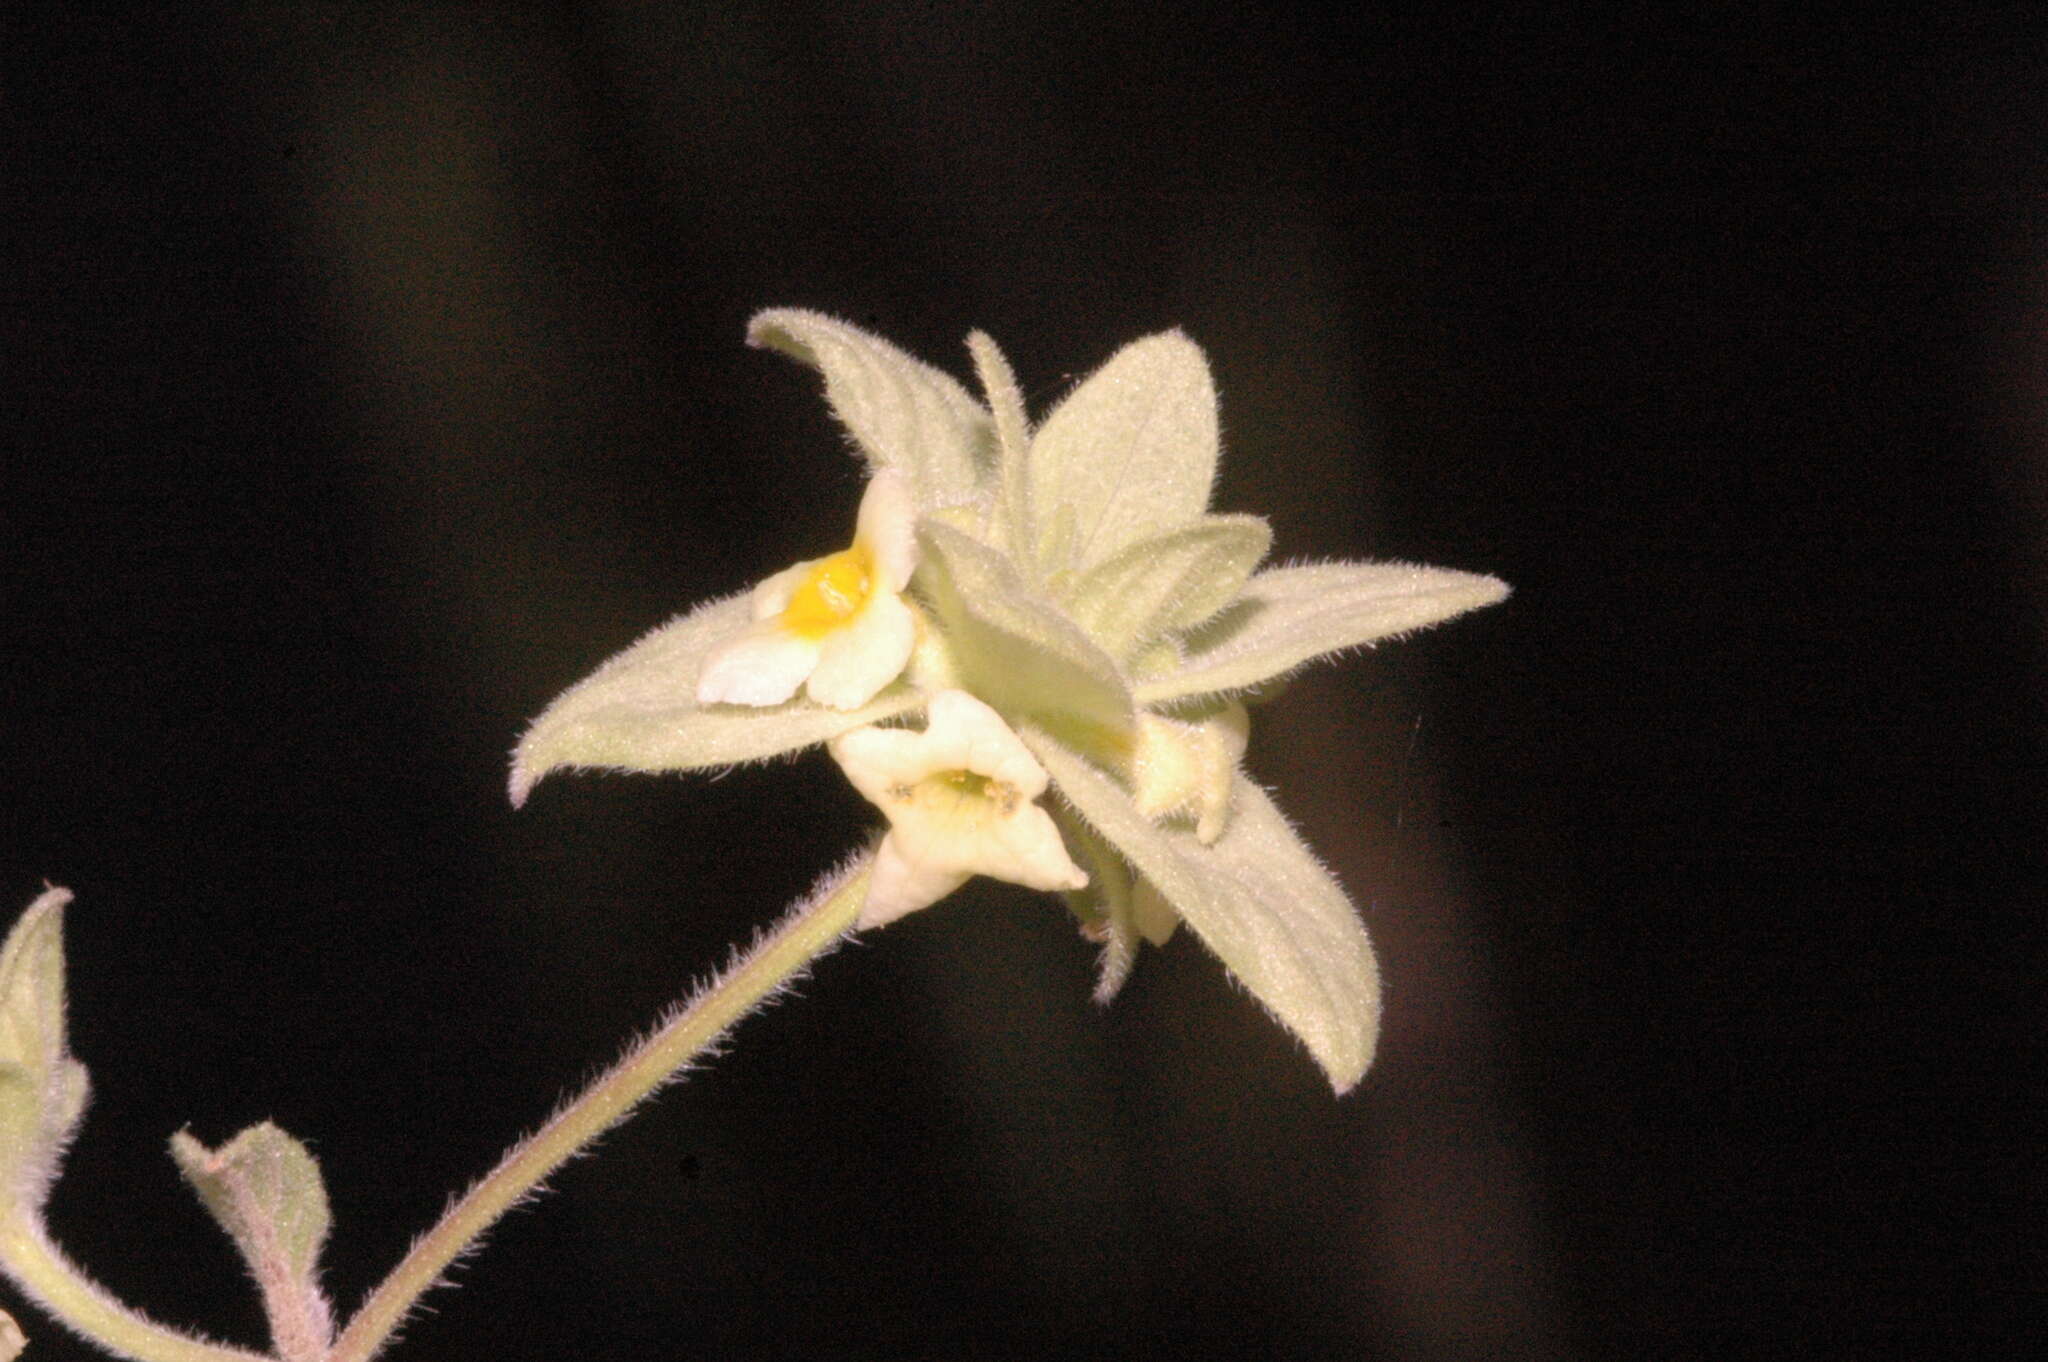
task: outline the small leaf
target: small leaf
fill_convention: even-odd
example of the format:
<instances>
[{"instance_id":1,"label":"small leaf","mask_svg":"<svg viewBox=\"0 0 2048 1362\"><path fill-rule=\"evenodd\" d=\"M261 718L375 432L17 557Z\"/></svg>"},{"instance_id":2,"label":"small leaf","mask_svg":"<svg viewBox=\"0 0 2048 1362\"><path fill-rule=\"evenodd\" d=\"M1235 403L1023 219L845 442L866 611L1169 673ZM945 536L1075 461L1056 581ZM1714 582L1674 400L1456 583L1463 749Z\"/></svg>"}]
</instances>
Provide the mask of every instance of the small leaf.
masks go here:
<instances>
[{"instance_id":1,"label":"small leaf","mask_svg":"<svg viewBox=\"0 0 2048 1362\"><path fill-rule=\"evenodd\" d=\"M851 711L834 710L800 698L773 707L699 706L695 698L698 673L709 649L740 633L750 621L749 601L743 596L709 603L654 630L556 699L530 727L515 751L509 792L516 808L545 774L560 766L595 767L651 772L720 767L769 757L815 745L848 730L915 709L924 699L908 685L894 684L866 705Z\"/></svg>"},{"instance_id":2,"label":"small leaf","mask_svg":"<svg viewBox=\"0 0 2048 1362\"><path fill-rule=\"evenodd\" d=\"M1011 367L991 337L978 330L969 335L967 344L989 405L997 446L1000 519L1010 552L1021 560L1035 553L1035 535L1029 478L1029 426L1020 389Z\"/></svg>"},{"instance_id":3,"label":"small leaf","mask_svg":"<svg viewBox=\"0 0 2048 1362\"><path fill-rule=\"evenodd\" d=\"M776 349L822 372L829 404L875 466L898 469L911 480L921 510L969 499L982 487L994 458L990 414L953 378L865 331L817 312L795 309L772 309L757 314L749 324L748 339L753 346Z\"/></svg>"},{"instance_id":4,"label":"small leaf","mask_svg":"<svg viewBox=\"0 0 2048 1362\"><path fill-rule=\"evenodd\" d=\"M1064 892L1063 897L1083 927L1084 936L1101 944L1093 999L1099 1004L1108 1005L1121 990L1135 962L1140 936L1133 910L1134 881L1129 863L1083 820L1061 808L1054 816L1064 841L1089 878L1085 888Z\"/></svg>"},{"instance_id":5,"label":"small leaf","mask_svg":"<svg viewBox=\"0 0 2048 1362\"><path fill-rule=\"evenodd\" d=\"M12 1063L41 1078L66 1054L65 995L65 964L62 939L62 912L73 896L67 890L51 887L33 901L0 947L0 1062Z\"/></svg>"},{"instance_id":6,"label":"small leaf","mask_svg":"<svg viewBox=\"0 0 2048 1362\"><path fill-rule=\"evenodd\" d=\"M1154 825L1137 812L1126 792L1092 764L1041 732L1027 729L1020 734L1051 776L1059 793L1157 888L1240 982L1276 1019L1302 1040L1339 1094L1351 1089L1369 1067L1376 1044L1380 1011L1379 976L1368 937L1350 901L1258 786L1240 776L1232 795L1232 815L1221 839L1205 848L1189 830Z\"/></svg>"},{"instance_id":7,"label":"small leaf","mask_svg":"<svg viewBox=\"0 0 2048 1362\"><path fill-rule=\"evenodd\" d=\"M183 1174L253 1267L273 1259L294 1277L307 1278L317 1270L319 1254L329 1227L329 1209L319 1166L303 1144L273 1124L266 1122L247 1128L221 1148L211 1151L183 1130L172 1137L170 1149Z\"/></svg>"},{"instance_id":8,"label":"small leaf","mask_svg":"<svg viewBox=\"0 0 2048 1362\"><path fill-rule=\"evenodd\" d=\"M1178 669L1136 687L1140 703L1153 704L1191 696L1242 689L1285 673L1318 656L1419 629L1504 599L1510 588L1496 578L1458 571L1396 563L1339 563L1269 569L1253 575L1238 602L1186 638L1186 653Z\"/></svg>"},{"instance_id":9,"label":"small leaf","mask_svg":"<svg viewBox=\"0 0 2048 1362\"><path fill-rule=\"evenodd\" d=\"M1032 715L1061 729L1099 730L1117 740L1128 734L1133 723L1133 704L1114 663L1057 607L1025 586L1009 558L950 526L928 520L921 525L921 539L927 550L926 567L920 570L943 626L959 640L952 650L965 687L1006 715Z\"/></svg>"},{"instance_id":10,"label":"small leaf","mask_svg":"<svg viewBox=\"0 0 2048 1362\"><path fill-rule=\"evenodd\" d=\"M1068 591L1073 616L1092 639L1120 662L1126 662L1162 634L1202 623L1234 600L1271 544L1271 528L1257 516L1206 516L1191 525L1141 539L1087 572Z\"/></svg>"},{"instance_id":11,"label":"small leaf","mask_svg":"<svg viewBox=\"0 0 2048 1362\"><path fill-rule=\"evenodd\" d=\"M329 1207L319 1167L302 1143L266 1121L245 1130L221 1148L212 1151L182 1130L171 1138L170 1150L180 1169L218 1223L229 1234L262 1291L276 1342L285 1358L318 1357L332 1337L331 1313L317 1285L320 1252L329 1228Z\"/></svg>"},{"instance_id":12,"label":"small leaf","mask_svg":"<svg viewBox=\"0 0 2048 1362\"><path fill-rule=\"evenodd\" d=\"M53 886L37 897L0 946L0 1204L34 1211L46 1200L64 1151L82 1116L90 1090L86 1070L68 1052L62 919L70 892Z\"/></svg>"},{"instance_id":13,"label":"small leaf","mask_svg":"<svg viewBox=\"0 0 2048 1362\"><path fill-rule=\"evenodd\" d=\"M1043 422L1029 449L1032 500L1041 534L1040 561L1048 575L1068 570L1085 571L1143 536L1178 527L1202 513L1208 504L1219 454L1217 404L1206 360L1195 344L1177 329L1131 342L1079 385ZM1064 551L1050 535L1061 507L1070 507L1075 518L1073 539Z\"/></svg>"},{"instance_id":14,"label":"small leaf","mask_svg":"<svg viewBox=\"0 0 2048 1362\"><path fill-rule=\"evenodd\" d=\"M1064 840L1090 879L1087 887L1062 895L1083 927L1083 936L1102 945L1093 1000L1105 1006L1114 1000L1129 976L1141 941L1163 946L1178 928L1180 919L1152 887L1136 876L1129 862L1084 820L1063 807L1054 814Z\"/></svg>"}]
</instances>

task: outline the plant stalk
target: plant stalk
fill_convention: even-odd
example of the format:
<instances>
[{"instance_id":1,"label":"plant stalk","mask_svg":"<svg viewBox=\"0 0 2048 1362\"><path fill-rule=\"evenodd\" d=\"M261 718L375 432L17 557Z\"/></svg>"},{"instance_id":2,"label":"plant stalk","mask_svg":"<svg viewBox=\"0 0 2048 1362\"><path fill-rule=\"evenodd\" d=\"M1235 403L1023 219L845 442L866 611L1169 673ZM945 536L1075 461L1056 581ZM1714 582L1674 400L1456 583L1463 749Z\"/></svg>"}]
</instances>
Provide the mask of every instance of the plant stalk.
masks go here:
<instances>
[{"instance_id":1,"label":"plant stalk","mask_svg":"<svg viewBox=\"0 0 2048 1362\"><path fill-rule=\"evenodd\" d=\"M865 897L872 856L865 855L828 880L720 977L700 992L528 1139L513 1147L493 1171L476 1183L373 1292L336 1341L328 1362L367 1362L385 1344L417 1300L439 1280L446 1267L495 1222L576 1153L629 1115L636 1105L687 1067L742 1017L784 987L852 930Z\"/></svg>"}]
</instances>

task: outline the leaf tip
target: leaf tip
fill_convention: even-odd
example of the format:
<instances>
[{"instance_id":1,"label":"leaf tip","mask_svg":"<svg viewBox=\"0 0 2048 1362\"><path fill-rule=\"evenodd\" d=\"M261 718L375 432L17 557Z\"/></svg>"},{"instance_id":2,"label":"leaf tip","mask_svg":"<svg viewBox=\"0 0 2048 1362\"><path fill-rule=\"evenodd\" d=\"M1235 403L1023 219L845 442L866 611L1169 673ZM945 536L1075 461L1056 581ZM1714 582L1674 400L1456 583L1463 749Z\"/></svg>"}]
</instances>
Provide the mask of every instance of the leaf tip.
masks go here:
<instances>
[{"instance_id":1,"label":"leaf tip","mask_svg":"<svg viewBox=\"0 0 2048 1362\"><path fill-rule=\"evenodd\" d=\"M1513 588L1500 578L1484 574L1474 574L1475 579L1473 585L1476 600L1473 608L1481 608L1502 602L1513 594Z\"/></svg>"},{"instance_id":2,"label":"leaf tip","mask_svg":"<svg viewBox=\"0 0 2048 1362\"><path fill-rule=\"evenodd\" d=\"M52 914L61 915L63 909L73 902L74 894L67 888L50 884L46 881L43 890L24 913L23 922L33 918L39 919Z\"/></svg>"},{"instance_id":3,"label":"leaf tip","mask_svg":"<svg viewBox=\"0 0 2048 1362\"><path fill-rule=\"evenodd\" d=\"M507 792L511 807L516 811L523 807L533 788L545 773L528 768L522 759L515 758L508 781Z\"/></svg>"},{"instance_id":4,"label":"leaf tip","mask_svg":"<svg viewBox=\"0 0 2048 1362\"><path fill-rule=\"evenodd\" d=\"M825 314L806 309L779 307L760 310L747 323L746 344L752 348L781 350L803 360L808 352L800 340L792 334L793 326L822 323L831 324L834 320Z\"/></svg>"}]
</instances>

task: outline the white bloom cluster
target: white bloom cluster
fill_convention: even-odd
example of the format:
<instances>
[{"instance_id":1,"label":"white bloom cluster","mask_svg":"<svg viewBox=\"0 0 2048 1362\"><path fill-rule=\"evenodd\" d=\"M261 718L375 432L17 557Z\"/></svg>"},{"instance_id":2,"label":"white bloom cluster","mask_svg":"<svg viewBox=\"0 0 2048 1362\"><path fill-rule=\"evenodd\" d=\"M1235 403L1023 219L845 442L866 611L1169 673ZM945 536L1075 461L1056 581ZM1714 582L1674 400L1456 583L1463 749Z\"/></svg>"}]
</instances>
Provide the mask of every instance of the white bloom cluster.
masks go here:
<instances>
[{"instance_id":1,"label":"white bloom cluster","mask_svg":"<svg viewBox=\"0 0 2048 1362\"><path fill-rule=\"evenodd\" d=\"M1495 578L1399 563L1261 567L1272 535L1263 519L1208 511L1218 455L1216 402L1205 357L1178 331L1144 338L1122 349L1033 428L1006 360L984 334L968 338L984 399L873 335L815 312L773 309L754 318L748 338L811 365L871 469L851 548L774 574L746 596L708 604L658 629L554 702L520 742L511 779L515 803L557 766L702 770L824 743L849 779L887 818L860 924L876 927L937 901L976 874L1064 894L1087 935L1103 945L1099 999L1115 994L1143 941L1163 942L1183 920L1345 1090L1370 1064L1379 1014L1378 976L1364 928L1348 899L1241 766L1249 725L1238 694L1318 657L1435 623L1505 597Z\"/></svg>"}]
</instances>

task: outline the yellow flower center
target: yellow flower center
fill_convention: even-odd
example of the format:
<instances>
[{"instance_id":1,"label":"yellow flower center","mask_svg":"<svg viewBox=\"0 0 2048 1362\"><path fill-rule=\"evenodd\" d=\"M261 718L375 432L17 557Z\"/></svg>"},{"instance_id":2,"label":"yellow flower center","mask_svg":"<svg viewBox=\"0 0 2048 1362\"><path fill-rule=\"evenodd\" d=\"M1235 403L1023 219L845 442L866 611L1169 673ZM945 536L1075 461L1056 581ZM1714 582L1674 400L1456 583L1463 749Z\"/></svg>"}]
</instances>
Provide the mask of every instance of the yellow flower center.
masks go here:
<instances>
[{"instance_id":1,"label":"yellow flower center","mask_svg":"<svg viewBox=\"0 0 2048 1362\"><path fill-rule=\"evenodd\" d=\"M916 782L903 782L889 788L890 795L899 801L920 806L930 812L979 820L992 813L999 817L1012 816L1022 802L1021 791L1009 783L966 769L934 771Z\"/></svg>"},{"instance_id":2,"label":"yellow flower center","mask_svg":"<svg viewBox=\"0 0 2048 1362\"><path fill-rule=\"evenodd\" d=\"M991 787L996 784L987 777L969 770L958 769L936 773L927 781L935 788L934 793L950 792L963 798L982 799L989 797Z\"/></svg>"},{"instance_id":3,"label":"yellow flower center","mask_svg":"<svg viewBox=\"0 0 2048 1362\"><path fill-rule=\"evenodd\" d=\"M782 625L801 637L816 640L842 627L868 600L873 574L872 556L865 546L856 543L853 547L814 562L782 612Z\"/></svg>"}]
</instances>

